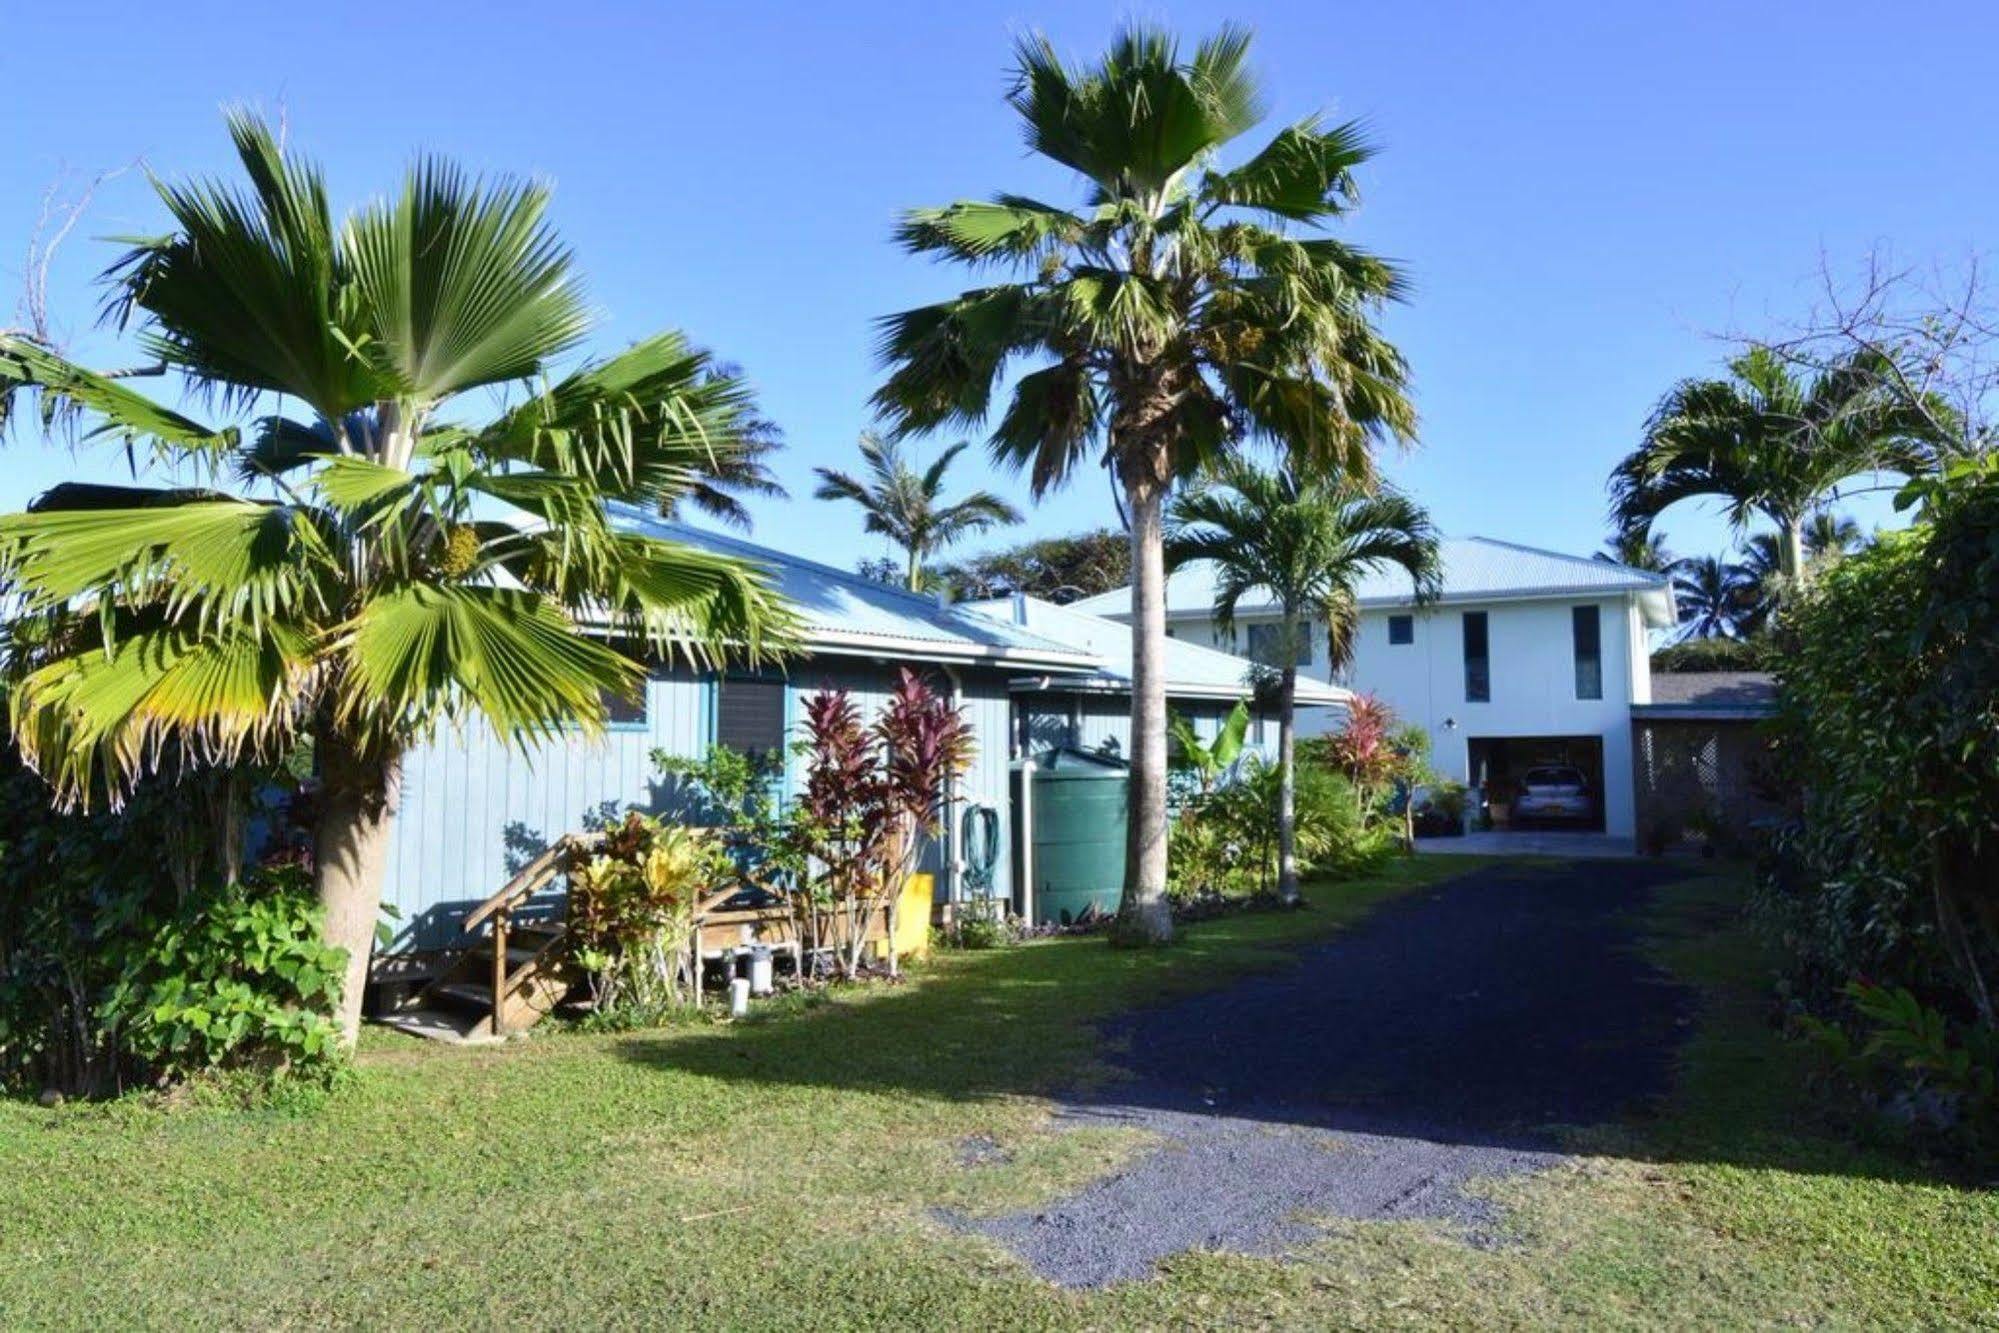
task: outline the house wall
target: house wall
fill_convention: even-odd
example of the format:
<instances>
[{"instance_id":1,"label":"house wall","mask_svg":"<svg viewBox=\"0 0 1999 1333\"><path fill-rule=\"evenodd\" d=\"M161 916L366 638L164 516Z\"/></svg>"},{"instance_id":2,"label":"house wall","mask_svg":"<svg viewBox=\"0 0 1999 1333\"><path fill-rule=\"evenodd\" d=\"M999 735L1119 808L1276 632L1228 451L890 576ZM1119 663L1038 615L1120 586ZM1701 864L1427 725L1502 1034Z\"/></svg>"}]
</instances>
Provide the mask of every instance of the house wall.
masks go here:
<instances>
[{"instance_id":1,"label":"house wall","mask_svg":"<svg viewBox=\"0 0 1999 1333\"><path fill-rule=\"evenodd\" d=\"M1108 751L1125 760L1131 757L1129 699L1126 695L1049 692L1017 695L1016 707L1025 717L1033 750L1062 746L1096 752ZM1199 738L1211 741L1234 704L1202 699L1169 700L1170 710L1190 719ZM1275 762L1279 743L1275 712L1254 717L1244 750L1259 753L1266 761ZM1327 720L1341 715L1342 709L1316 707L1299 709L1297 716L1301 735L1317 735L1335 725Z\"/></svg>"},{"instance_id":2,"label":"house wall","mask_svg":"<svg viewBox=\"0 0 1999 1333\"><path fill-rule=\"evenodd\" d=\"M713 739L715 720L714 678L682 668L659 668L648 683L645 723L615 727L597 741L576 737L522 749L508 746L480 722L445 730L406 757L401 806L382 899L397 912L395 949L446 947L455 941L462 917L559 836L630 808L669 815L676 806L671 786L661 780L650 758L655 750L690 759L703 755ZM989 670L960 671L960 700L973 729L977 750L952 814L952 841L965 803L986 803L998 812L1002 828L994 891L1010 893L1008 772L1010 699L1005 676ZM848 689L869 721L885 704L895 667L828 657L794 664L788 675L788 732L795 740L804 696L828 685ZM925 848L924 868L938 873L940 894L946 887L950 845ZM784 778L787 795L803 782L805 760L792 755Z\"/></svg>"},{"instance_id":3,"label":"house wall","mask_svg":"<svg viewBox=\"0 0 1999 1333\"><path fill-rule=\"evenodd\" d=\"M1367 609L1362 612L1351 671L1334 682L1381 697L1404 720L1422 725L1431 735L1435 768L1457 781L1469 782L1469 740L1475 737L1582 736L1599 737L1603 751L1605 827L1610 834L1630 837L1635 829L1630 705L1650 701L1648 638L1635 599L1615 596L1462 603L1392 613L1415 615L1413 643L1393 646L1388 640L1389 609ZM1571 607L1589 604L1601 607L1602 700L1576 699ZM1491 687L1489 703L1465 700L1461 615L1468 610L1487 612ZM1230 642L1209 620L1175 620L1179 636L1226 649ZM1301 735L1323 734L1340 726L1339 710L1308 710L1300 713ZM1313 665L1303 672L1328 680L1323 625L1315 625ZM1237 622L1235 641L1244 643L1248 617Z\"/></svg>"}]
</instances>

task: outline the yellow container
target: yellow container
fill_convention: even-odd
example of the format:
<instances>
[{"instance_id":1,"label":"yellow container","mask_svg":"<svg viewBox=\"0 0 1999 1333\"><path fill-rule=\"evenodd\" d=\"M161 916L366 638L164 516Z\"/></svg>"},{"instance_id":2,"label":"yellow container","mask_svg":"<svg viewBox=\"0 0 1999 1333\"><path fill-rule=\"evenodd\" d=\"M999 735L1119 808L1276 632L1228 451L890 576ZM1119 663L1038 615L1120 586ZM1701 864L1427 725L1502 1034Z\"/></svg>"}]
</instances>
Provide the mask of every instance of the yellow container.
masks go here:
<instances>
[{"instance_id":1,"label":"yellow container","mask_svg":"<svg viewBox=\"0 0 1999 1333\"><path fill-rule=\"evenodd\" d=\"M934 897L934 875L929 873L914 873L907 879L897 903L897 918L894 946L898 957L921 957L927 955Z\"/></svg>"}]
</instances>

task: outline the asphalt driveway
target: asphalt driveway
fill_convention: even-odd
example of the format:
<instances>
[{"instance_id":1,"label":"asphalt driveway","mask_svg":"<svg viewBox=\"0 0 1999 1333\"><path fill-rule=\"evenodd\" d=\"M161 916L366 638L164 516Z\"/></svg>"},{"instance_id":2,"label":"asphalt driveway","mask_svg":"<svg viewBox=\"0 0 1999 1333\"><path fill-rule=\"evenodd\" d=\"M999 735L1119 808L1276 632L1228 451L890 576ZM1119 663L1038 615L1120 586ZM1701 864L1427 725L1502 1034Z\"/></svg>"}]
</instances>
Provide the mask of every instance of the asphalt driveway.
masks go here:
<instances>
[{"instance_id":1,"label":"asphalt driveway","mask_svg":"<svg viewBox=\"0 0 1999 1333\"><path fill-rule=\"evenodd\" d=\"M1690 996L1637 952L1637 917L1651 893L1676 872L1637 860L1488 867L1389 904L1284 969L1155 1009L1124 1015L1103 1034L1128 1077L1098 1095L1074 1098L1060 1113L1073 1124L1132 1124L1160 1135L1161 1147L1124 1169L1046 1208L992 1219L949 1219L1002 1242L1055 1282L1085 1286L1145 1277L1160 1258L1191 1249L1276 1253L1314 1234L1313 1218L1438 1218L1461 1227L1469 1243L1496 1243L1504 1221L1465 1185L1479 1179L1543 1168L1561 1159L1562 1127L1596 1124L1639 1112L1669 1088L1675 1050L1690 1021Z\"/></svg>"}]
</instances>

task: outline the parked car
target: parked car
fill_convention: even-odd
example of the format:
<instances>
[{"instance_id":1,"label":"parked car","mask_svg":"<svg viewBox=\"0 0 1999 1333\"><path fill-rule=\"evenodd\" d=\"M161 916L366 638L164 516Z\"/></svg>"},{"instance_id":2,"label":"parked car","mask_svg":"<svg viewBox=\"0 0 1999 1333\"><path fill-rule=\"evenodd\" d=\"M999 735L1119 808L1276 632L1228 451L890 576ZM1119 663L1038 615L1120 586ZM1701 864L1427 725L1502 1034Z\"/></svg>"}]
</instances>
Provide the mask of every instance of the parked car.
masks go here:
<instances>
[{"instance_id":1,"label":"parked car","mask_svg":"<svg viewBox=\"0 0 1999 1333\"><path fill-rule=\"evenodd\" d=\"M1595 821L1597 800L1580 768L1566 765L1547 765L1527 770L1512 804L1512 816L1516 821L1543 820L1587 823Z\"/></svg>"}]
</instances>

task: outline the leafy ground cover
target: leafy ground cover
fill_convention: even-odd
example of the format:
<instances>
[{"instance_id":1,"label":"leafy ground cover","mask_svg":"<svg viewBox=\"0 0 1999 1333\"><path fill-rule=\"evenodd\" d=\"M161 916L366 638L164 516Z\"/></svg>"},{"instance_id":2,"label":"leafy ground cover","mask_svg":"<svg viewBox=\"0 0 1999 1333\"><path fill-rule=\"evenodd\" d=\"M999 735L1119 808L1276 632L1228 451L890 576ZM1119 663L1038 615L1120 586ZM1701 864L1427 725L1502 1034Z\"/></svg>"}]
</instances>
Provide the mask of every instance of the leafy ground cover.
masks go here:
<instances>
[{"instance_id":1,"label":"leafy ground cover","mask_svg":"<svg viewBox=\"0 0 1999 1333\"><path fill-rule=\"evenodd\" d=\"M1701 1015L1672 1104L1647 1121L1590 1131L1569 1166L1491 1186L1511 1220L1508 1243L1481 1249L1427 1223L1340 1225L1292 1260L1190 1254L1167 1261L1158 1278L1094 1291L1058 1290L991 1243L941 1227L936 1209L1004 1212L1067 1192L1145 1145L1126 1131L1052 1127L1044 1096L1097 1070L1096 1019L1285 960L1288 951L1342 929L1382 900L1482 862L1425 856L1366 881L1312 889L1313 911L1204 921L1170 951L1120 952L1083 937L938 958L905 985L783 1006L737 1025L698 1021L641 1034L544 1033L504 1048L464 1051L371 1032L356 1077L318 1104L276 1107L0 1104L0 1325L617 1325L799 1328L1208 1326L1966 1324L1999 1318L1999 1194L1952 1183L1882 1147L1863 1147L1806 1101L1800 1051L1770 1030L1759 988L1764 969L1740 926L1741 881L1715 874L1665 889L1645 928L1659 959L1701 991Z\"/></svg>"}]
</instances>

